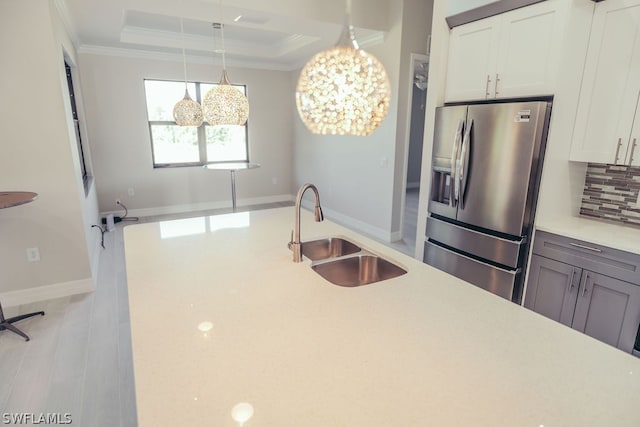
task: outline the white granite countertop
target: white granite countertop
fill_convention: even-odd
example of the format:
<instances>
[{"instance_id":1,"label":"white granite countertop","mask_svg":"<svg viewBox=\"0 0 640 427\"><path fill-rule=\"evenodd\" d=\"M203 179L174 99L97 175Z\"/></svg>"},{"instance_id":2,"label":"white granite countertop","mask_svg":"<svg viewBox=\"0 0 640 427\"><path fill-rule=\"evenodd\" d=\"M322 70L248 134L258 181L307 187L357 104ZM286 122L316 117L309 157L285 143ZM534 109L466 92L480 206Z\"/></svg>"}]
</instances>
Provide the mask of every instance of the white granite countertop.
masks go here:
<instances>
[{"instance_id":1,"label":"white granite countertop","mask_svg":"<svg viewBox=\"0 0 640 427\"><path fill-rule=\"evenodd\" d=\"M232 408L242 401L252 405L254 412L244 427L323 426L375 427L380 426L640 426L640 360L446 274L329 221L315 223L307 211L302 216L302 241L339 234L405 267L409 273L394 279L356 288L342 288L329 283L310 269L310 262L294 263L286 246L294 220L293 207L130 226L124 228L138 418L140 426L242 426L232 418Z\"/></svg>"},{"instance_id":2,"label":"white granite countertop","mask_svg":"<svg viewBox=\"0 0 640 427\"><path fill-rule=\"evenodd\" d=\"M557 216L538 218L536 224L536 229L556 234L605 246L616 249L638 254L640 254L640 227L628 226L605 220L593 219L583 216Z\"/></svg>"}]
</instances>

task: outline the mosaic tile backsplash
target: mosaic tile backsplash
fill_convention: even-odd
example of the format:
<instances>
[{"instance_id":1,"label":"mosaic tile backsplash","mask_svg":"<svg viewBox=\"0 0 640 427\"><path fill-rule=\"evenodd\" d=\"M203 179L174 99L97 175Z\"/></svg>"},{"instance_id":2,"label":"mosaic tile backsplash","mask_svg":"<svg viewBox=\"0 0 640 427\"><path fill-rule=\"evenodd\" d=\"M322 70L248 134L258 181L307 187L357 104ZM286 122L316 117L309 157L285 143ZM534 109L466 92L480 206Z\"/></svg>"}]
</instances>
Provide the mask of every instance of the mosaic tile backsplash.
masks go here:
<instances>
[{"instance_id":1,"label":"mosaic tile backsplash","mask_svg":"<svg viewBox=\"0 0 640 427\"><path fill-rule=\"evenodd\" d=\"M594 164L589 163L587 169L580 213L587 216L617 221L630 225L640 227L640 208L636 204L640 190L640 167Z\"/></svg>"}]
</instances>

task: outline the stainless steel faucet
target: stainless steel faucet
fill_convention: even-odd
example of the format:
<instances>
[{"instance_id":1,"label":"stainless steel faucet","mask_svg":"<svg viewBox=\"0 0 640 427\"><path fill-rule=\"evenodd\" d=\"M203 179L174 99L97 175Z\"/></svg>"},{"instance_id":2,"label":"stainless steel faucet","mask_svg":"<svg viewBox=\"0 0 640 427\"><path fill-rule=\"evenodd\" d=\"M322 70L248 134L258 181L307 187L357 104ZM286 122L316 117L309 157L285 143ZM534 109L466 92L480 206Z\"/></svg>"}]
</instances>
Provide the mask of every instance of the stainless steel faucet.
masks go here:
<instances>
[{"instance_id":1,"label":"stainless steel faucet","mask_svg":"<svg viewBox=\"0 0 640 427\"><path fill-rule=\"evenodd\" d=\"M315 221L318 222L323 221L324 218L320 204L319 194L317 189L314 184L307 183L301 186L297 194L295 208L295 227L292 231L292 239L288 244L288 248L293 251L293 262L302 262L302 244L300 240L300 214L301 204L304 193L307 189L311 188L314 193L315 201L315 206L314 211Z\"/></svg>"}]
</instances>

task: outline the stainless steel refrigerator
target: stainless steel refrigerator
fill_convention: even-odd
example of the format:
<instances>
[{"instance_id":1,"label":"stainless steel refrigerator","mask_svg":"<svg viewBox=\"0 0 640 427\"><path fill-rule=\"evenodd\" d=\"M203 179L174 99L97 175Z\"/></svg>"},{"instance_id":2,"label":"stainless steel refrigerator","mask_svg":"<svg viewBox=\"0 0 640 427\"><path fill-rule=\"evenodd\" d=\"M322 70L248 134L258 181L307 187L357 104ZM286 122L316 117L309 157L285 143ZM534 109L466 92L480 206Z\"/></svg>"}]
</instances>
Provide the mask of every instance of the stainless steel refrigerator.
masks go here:
<instances>
[{"instance_id":1,"label":"stainless steel refrigerator","mask_svg":"<svg viewBox=\"0 0 640 427\"><path fill-rule=\"evenodd\" d=\"M432 164L432 184L429 201L424 256L423 261L500 296L519 303L521 299L525 267L536 203L551 108L551 102L536 101L448 106L436 108Z\"/></svg>"}]
</instances>

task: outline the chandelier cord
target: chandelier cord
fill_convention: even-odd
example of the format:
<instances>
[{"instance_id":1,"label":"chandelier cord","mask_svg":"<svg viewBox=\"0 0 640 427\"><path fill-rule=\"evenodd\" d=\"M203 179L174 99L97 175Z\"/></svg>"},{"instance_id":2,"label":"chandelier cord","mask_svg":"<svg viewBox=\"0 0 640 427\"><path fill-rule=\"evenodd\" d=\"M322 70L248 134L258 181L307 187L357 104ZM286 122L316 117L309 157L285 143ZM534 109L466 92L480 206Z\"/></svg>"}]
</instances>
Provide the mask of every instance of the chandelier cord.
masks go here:
<instances>
[{"instance_id":1,"label":"chandelier cord","mask_svg":"<svg viewBox=\"0 0 640 427\"><path fill-rule=\"evenodd\" d=\"M226 70L225 48L224 29L224 23L221 23L220 29L221 31L222 54L222 60L223 70Z\"/></svg>"},{"instance_id":2,"label":"chandelier cord","mask_svg":"<svg viewBox=\"0 0 640 427\"><path fill-rule=\"evenodd\" d=\"M181 35L183 62L184 75L185 87L185 92L187 89L187 76L186 57L185 48L184 35L183 18L182 16L180 21L181 27Z\"/></svg>"},{"instance_id":3,"label":"chandelier cord","mask_svg":"<svg viewBox=\"0 0 640 427\"><path fill-rule=\"evenodd\" d=\"M219 0L220 25L221 36L222 52L222 62L223 70L226 71L225 45L224 32L224 18L222 0Z\"/></svg>"}]
</instances>

